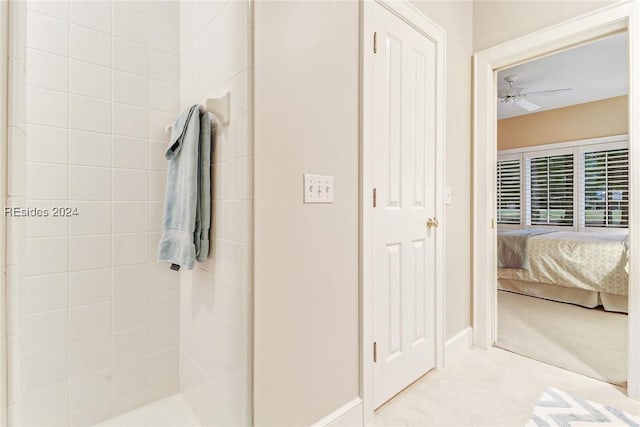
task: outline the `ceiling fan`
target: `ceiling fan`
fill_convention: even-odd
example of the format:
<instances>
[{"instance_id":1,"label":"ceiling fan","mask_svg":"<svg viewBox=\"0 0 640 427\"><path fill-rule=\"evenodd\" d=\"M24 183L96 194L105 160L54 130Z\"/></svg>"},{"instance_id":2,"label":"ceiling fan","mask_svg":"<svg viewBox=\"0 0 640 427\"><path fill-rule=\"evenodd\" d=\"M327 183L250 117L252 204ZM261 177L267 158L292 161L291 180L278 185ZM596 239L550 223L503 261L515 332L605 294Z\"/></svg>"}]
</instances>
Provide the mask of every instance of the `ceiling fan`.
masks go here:
<instances>
[{"instance_id":1,"label":"ceiling fan","mask_svg":"<svg viewBox=\"0 0 640 427\"><path fill-rule=\"evenodd\" d=\"M498 90L498 97L500 102L508 104L515 104L529 111L534 111L540 109L540 106L528 100L527 97L540 94L567 91L573 90L570 88L558 89L530 92L526 92L525 88L514 86L518 79L517 75L510 75L503 78L510 86Z\"/></svg>"}]
</instances>

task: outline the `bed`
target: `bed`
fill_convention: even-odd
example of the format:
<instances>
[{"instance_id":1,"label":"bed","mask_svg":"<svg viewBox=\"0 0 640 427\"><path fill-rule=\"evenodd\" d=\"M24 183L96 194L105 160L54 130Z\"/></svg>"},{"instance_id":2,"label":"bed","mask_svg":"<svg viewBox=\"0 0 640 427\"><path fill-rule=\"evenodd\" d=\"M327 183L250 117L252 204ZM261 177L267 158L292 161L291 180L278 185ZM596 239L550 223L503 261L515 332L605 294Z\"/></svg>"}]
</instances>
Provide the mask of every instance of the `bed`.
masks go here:
<instances>
[{"instance_id":1,"label":"bed","mask_svg":"<svg viewBox=\"0 0 640 427\"><path fill-rule=\"evenodd\" d=\"M527 295L585 306L591 308L601 305L608 311L628 313L627 295L628 285L628 235L620 233L571 232L539 230L498 231L498 288Z\"/></svg>"}]
</instances>

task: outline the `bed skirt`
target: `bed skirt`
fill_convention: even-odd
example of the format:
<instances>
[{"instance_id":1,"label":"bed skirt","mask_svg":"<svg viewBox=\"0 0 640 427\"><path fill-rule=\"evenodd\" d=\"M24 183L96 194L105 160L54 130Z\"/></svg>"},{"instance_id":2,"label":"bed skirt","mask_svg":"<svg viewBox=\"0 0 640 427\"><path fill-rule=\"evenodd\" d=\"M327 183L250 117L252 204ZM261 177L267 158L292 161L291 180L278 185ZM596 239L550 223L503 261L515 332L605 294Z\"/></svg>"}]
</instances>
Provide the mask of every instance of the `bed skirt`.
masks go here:
<instances>
[{"instance_id":1,"label":"bed skirt","mask_svg":"<svg viewBox=\"0 0 640 427\"><path fill-rule=\"evenodd\" d=\"M627 296L567 287L550 284L524 281L513 279L498 279L498 289L514 292L540 298L583 306L589 308L593 308L602 305L605 310L615 312L628 313L628 300Z\"/></svg>"}]
</instances>

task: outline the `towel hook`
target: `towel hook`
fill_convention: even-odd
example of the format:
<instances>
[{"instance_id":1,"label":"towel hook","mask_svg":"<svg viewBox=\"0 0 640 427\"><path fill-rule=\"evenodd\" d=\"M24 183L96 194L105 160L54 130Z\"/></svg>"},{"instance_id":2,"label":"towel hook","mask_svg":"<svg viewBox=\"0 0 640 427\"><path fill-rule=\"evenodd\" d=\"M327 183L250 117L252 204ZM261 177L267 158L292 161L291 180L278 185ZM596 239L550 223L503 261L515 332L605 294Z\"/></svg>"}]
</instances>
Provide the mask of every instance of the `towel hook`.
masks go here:
<instances>
[{"instance_id":1,"label":"towel hook","mask_svg":"<svg viewBox=\"0 0 640 427\"><path fill-rule=\"evenodd\" d=\"M200 109L201 112L207 112L213 114L217 119L220 126L225 127L230 123L230 92L226 92L225 96L218 98L205 98L202 102ZM165 128L165 133L169 133L173 125L169 124Z\"/></svg>"}]
</instances>

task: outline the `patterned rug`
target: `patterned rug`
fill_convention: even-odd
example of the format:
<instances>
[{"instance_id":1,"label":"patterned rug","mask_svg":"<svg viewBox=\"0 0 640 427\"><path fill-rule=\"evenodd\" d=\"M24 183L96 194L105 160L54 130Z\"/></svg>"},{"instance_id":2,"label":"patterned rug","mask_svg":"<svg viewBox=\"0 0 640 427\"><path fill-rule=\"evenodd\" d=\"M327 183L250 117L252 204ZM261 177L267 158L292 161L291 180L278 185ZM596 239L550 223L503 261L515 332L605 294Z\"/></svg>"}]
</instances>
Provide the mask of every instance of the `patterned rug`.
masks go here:
<instances>
[{"instance_id":1,"label":"patterned rug","mask_svg":"<svg viewBox=\"0 0 640 427\"><path fill-rule=\"evenodd\" d=\"M583 399L550 387L547 387L535 406L530 419L525 427L552 427L559 426L563 427L610 426L640 426L640 418L610 407Z\"/></svg>"}]
</instances>

